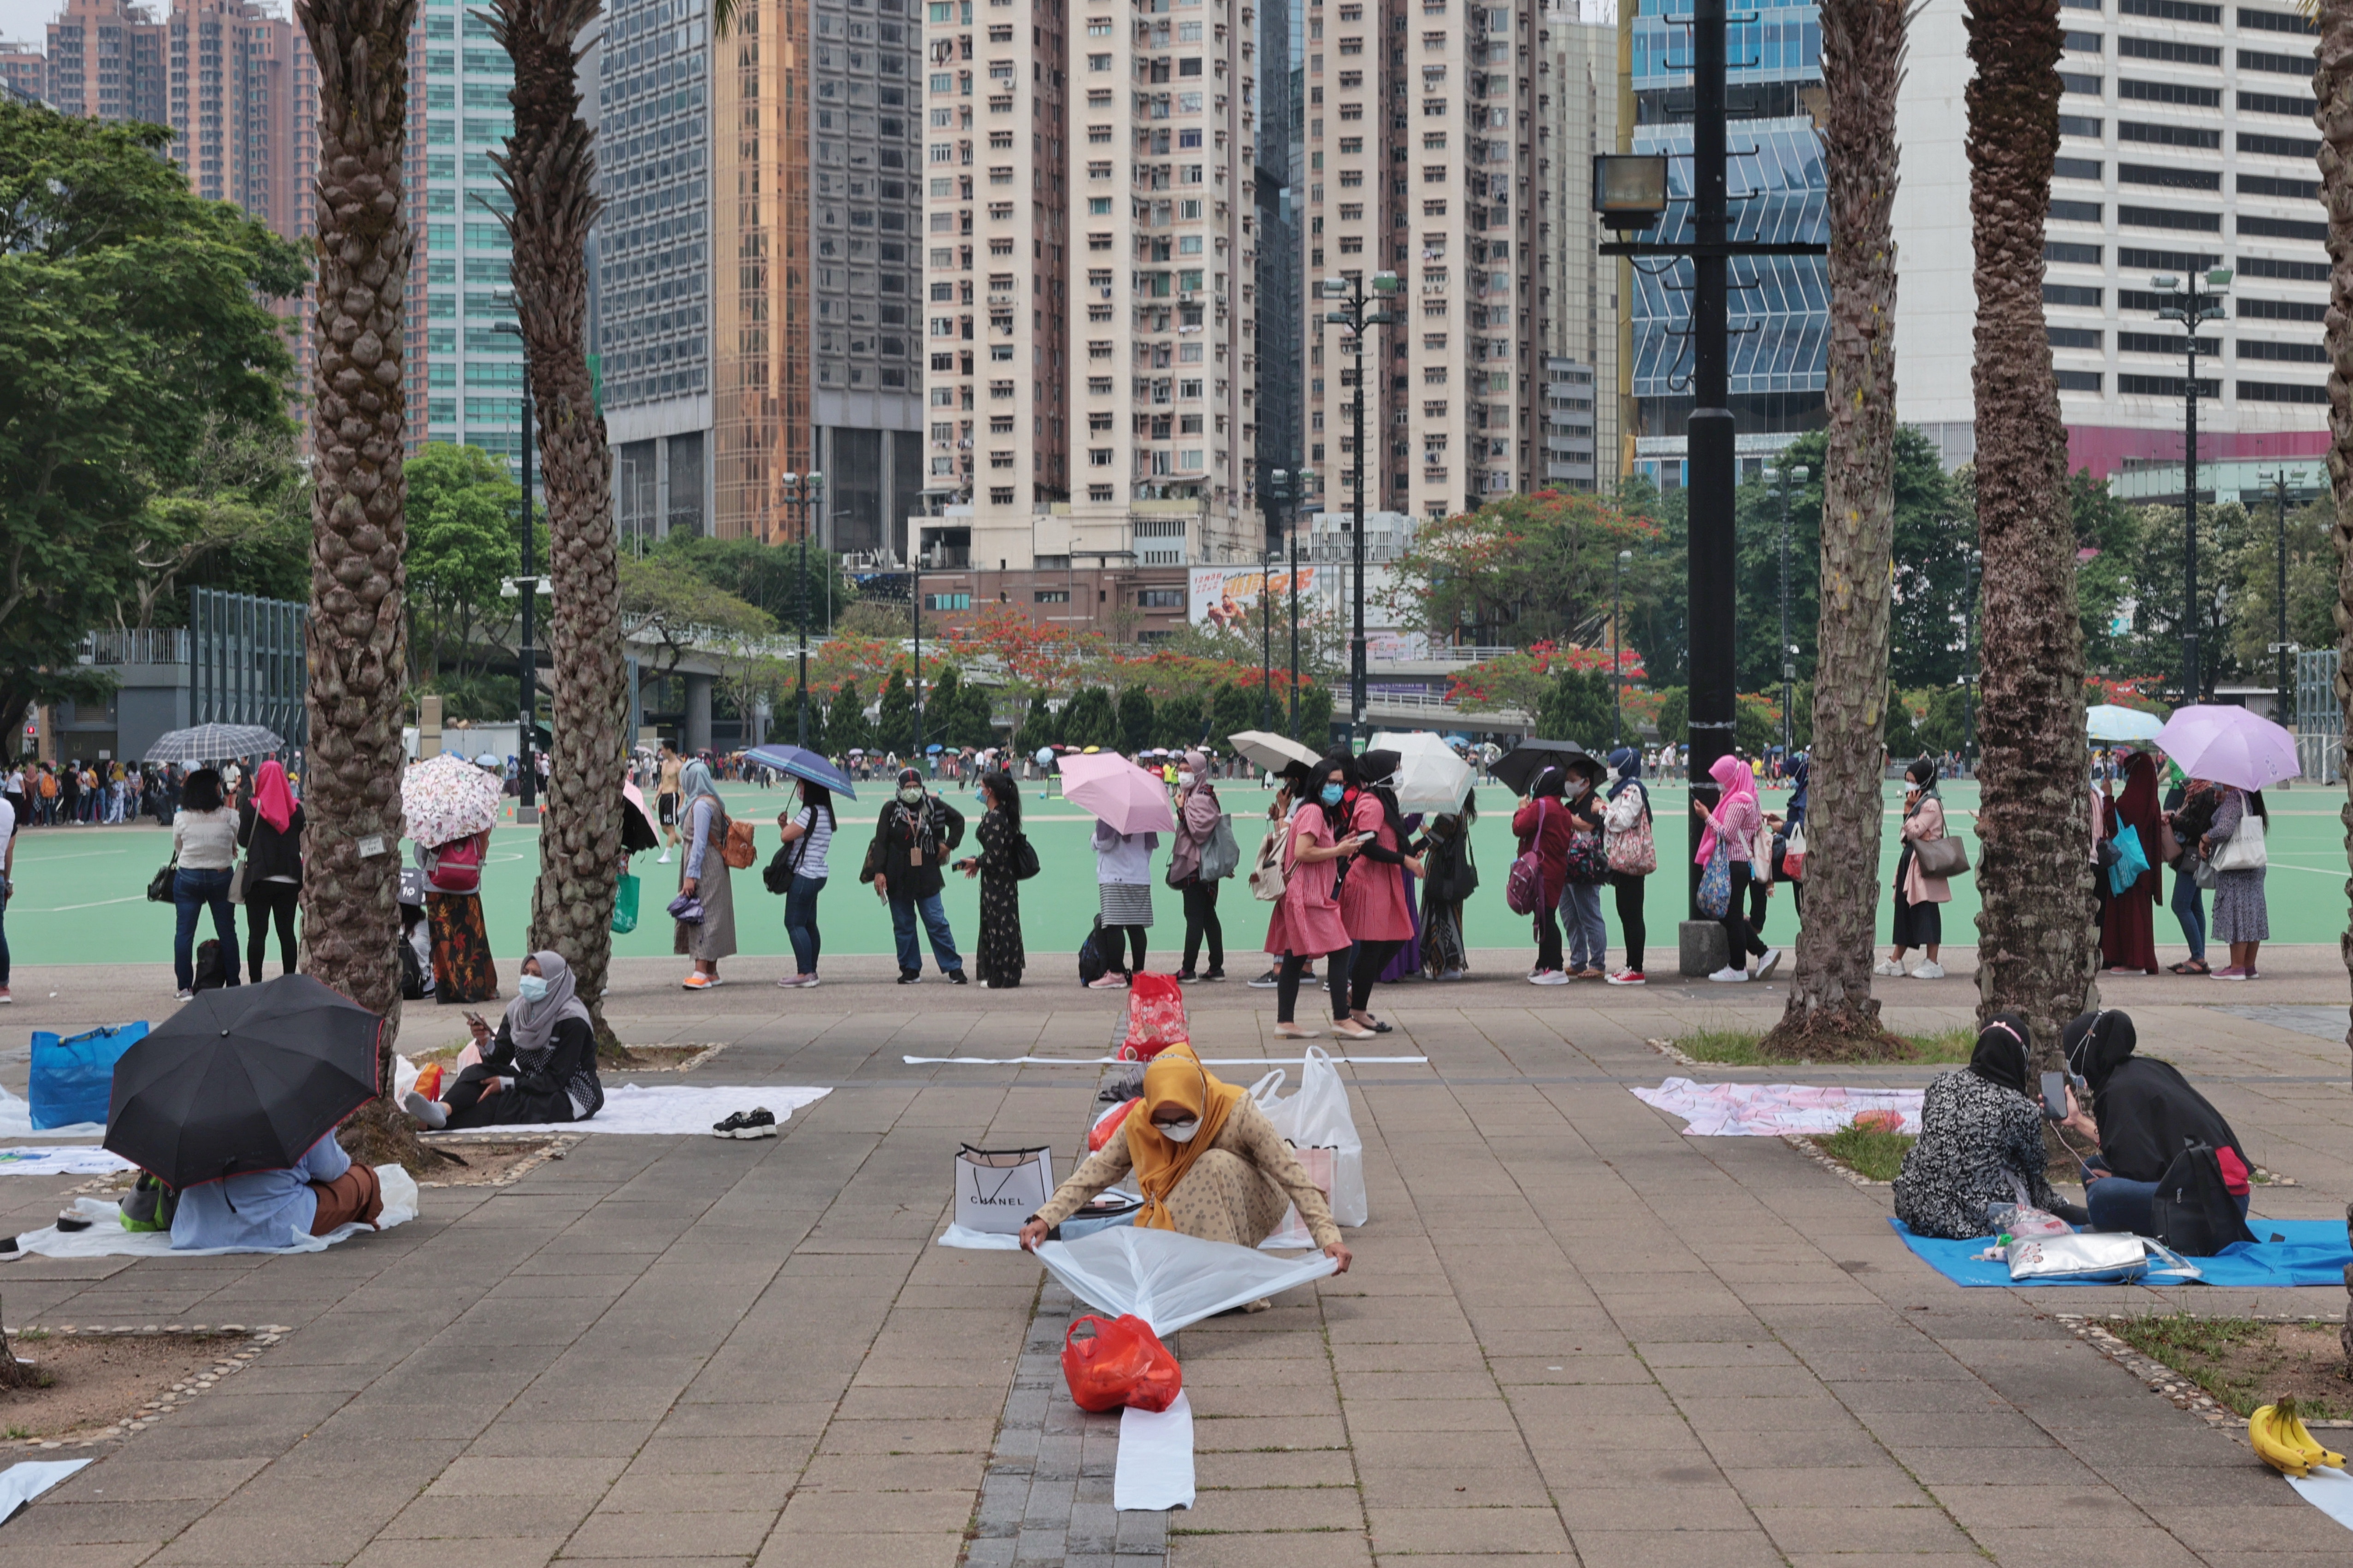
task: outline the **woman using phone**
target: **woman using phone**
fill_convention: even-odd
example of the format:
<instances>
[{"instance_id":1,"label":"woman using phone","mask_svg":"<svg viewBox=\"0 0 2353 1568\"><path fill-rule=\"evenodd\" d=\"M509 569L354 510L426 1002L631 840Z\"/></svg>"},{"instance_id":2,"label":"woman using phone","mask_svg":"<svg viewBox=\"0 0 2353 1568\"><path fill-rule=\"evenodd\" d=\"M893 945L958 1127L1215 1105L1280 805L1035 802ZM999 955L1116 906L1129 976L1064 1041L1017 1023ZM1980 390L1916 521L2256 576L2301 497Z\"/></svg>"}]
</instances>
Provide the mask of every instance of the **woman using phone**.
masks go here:
<instances>
[{"instance_id":1,"label":"woman using phone","mask_svg":"<svg viewBox=\"0 0 2353 1568\"><path fill-rule=\"evenodd\" d=\"M1905 1155L1893 1191L1895 1215L1917 1236L1965 1240L1988 1234L1987 1205L2021 1199L2075 1224L2085 1222L2084 1210L2060 1201L2047 1181L2042 1109L2030 1092L2030 1027L2021 1014L1995 1013L1981 1030L1968 1068L1937 1076L1925 1090L1919 1137Z\"/></svg>"},{"instance_id":2,"label":"woman using phone","mask_svg":"<svg viewBox=\"0 0 2353 1568\"><path fill-rule=\"evenodd\" d=\"M495 1036L480 1014L465 1015L482 1059L467 1067L436 1100L412 1090L403 1099L403 1108L429 1130L517 1124L566 1122L592 1118L605 1100L596 1070L596 1041L590 1015L575 995L575 979L561 954L547 950L524 960L516 1000L509 1005Z\"/></svg>"},{"instance_id":3,"label":"woman using phone","mask_svg":"<svg viewBox=\"0 0 2353 1568\"><path fill-rule=\"evenodd\" d=\"M1332 1016L1336 1025L1350 1018L1347 953L1351 943L1335 890L1340 863L1357 855L1369 836L1335 837L1333 823L1343 823L1348 761L1336 753L1319 767L1302 805L1288 824L1276 830L1288 835L1282 862L1286 883L1270 921L1265 950L1279 956L1277 1036L1289 1039L1314 1039L1319 1032L1293 1022L1301 976L1313 958L1325 957Z\"/></svg>"}]
</instances>

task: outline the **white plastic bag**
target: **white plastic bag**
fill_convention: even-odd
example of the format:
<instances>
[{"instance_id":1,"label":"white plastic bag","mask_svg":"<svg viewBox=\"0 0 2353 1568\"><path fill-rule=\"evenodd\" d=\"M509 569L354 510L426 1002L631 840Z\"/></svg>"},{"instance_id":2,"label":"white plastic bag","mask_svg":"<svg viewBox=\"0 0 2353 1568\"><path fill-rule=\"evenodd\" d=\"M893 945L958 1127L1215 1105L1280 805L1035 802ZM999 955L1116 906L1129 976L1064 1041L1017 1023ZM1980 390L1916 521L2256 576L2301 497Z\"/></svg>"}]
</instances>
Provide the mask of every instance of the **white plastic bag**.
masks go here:
<instances>
[{"instance_id":1,"label":"white plastic bag","mask_svg":"<svg viewBox=\"0 0 2353 1568\"><path fill-rule=\"evenodd\" d=\"M1276 1098L1284 1075L1279 1068L1253 1085L1252 1095L1281 1135L1299 1148L1321 1147L1334 1150L1330 1205L1336 1224L1352 1227L1364 1226L1369 1218L1361 1142L1354 1125L1346 1090L1328 1054L1318 1046L1306 1047L1300 1091L1285 1100Z\"/></svg>"},{"instance_id":2,"label":"white plastic bag","mask_svg":"<svg viewBox=\"0 0 2353 1568\"><path fill-rule=\"evenodd\" d=\"M1337 1272L1337 1260L1321 1254L1289 1261L1254 1249L1162 1230L1123 1226L1072 1241L1042 1243L1035 1252L1040 1263L1077 1297L1107 1316L1133 1314L1145 1320L1161 1338L1214 1314Z\"/></svg>"}]
</instances>

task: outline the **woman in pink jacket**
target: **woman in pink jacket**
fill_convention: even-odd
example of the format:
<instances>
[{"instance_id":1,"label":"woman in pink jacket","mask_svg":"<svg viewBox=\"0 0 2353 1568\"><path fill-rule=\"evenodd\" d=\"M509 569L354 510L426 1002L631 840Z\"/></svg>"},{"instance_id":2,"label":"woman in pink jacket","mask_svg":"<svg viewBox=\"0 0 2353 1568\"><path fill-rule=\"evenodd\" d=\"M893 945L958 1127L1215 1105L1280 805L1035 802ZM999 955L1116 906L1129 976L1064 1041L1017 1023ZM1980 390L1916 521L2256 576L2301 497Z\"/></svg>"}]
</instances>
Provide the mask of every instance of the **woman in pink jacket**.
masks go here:
<instances>
[{"instance_id":1,"label":"woman in pink jacket","mask_svg":"<svg viewBox=\"0 0 2353 1568\"><path fill-rule=\"evenodd\" d=\"M1301 973L1311 960L1324 956L1335 1025L1349 1022L1347 951L1351 942L1334 890L1340 861L1354 856L1364 842L1358 836L1335 837L1331 823L1345 821L1342 812L1346 788L1346 764L1339 758L1327 758L1309 786L1314 792L1282 831L1290 835L1282 858L1286 884L1271 917L1264 950L1280 956L1277 1035L1287 1039L1314 1039L1319 1032L1293 1022Z\"/></svg>"},{"instance_id":2,"label":"woman in pink jacket","mask_svg":"<svg viewBox=\"0 0 2353 1568\"><path fill-rule=\"evenodd\" d=\"M1179 788L1176 810L1176 824L1168 879L1181 892L1185 920L1184 959L1177 977L1180 982L1224 980L1222 931L1217 910L1218 883L1198 875L1202 852L1215 836L1224 815L1210 777L1207 756L1198 750L1185 752L1176 779ZM1208 967L1206 974L1196 973L1196 966L1204 935L1208 942Z\"/></svg>"},{"instance_id":3,"label":"woman in pink jacket","mask_svg":"<svg viewBox=\"0 0 2353 1568\"><path fill-rule=\"evenodd\" d=\"M1422 862L1403 853L1402 816L1385 779L1395 768L1396 752L1350 759L1346 773L1359 775L1348 823L1362 845L1360 859L1351 868L1339 892L1343 921L1356 948L1352 965L1349 1016L1335 1023L1335 1037L1366 1039L1391 1027L1372 1016L1367 1005L1376 979L1414 933L1402 876L1407 869L1419 876ZM1382 770L1382 782L1366 783L1360 774L1365 761Z\"/></svg>"},{"instance_id":4,"label":"woman in pink jacket","mask_svg":"<svg viewBox=\"0 0 2353 1568\"><path fill-rule=\"evenodd\" d=\"M1780 959L1779 950L1767 947L1748 925L1746 916L1754 848L1764 826L1752 770L1739 757L1728 754L1711 763L1710 774L1718 786L1718 803L1712 813L1704 800L1693 799L1692 808L1707 825L1695 861L1704 868L1710 861L1720 839L1726 849L1730 879L1730 899L1722 922L1727 933L1728 967L1709 974L1710 981L1737 983L1768 978ZM1753 970L1746 966L1751 957L1757 961Z\"/></svg>"}]
</instances>

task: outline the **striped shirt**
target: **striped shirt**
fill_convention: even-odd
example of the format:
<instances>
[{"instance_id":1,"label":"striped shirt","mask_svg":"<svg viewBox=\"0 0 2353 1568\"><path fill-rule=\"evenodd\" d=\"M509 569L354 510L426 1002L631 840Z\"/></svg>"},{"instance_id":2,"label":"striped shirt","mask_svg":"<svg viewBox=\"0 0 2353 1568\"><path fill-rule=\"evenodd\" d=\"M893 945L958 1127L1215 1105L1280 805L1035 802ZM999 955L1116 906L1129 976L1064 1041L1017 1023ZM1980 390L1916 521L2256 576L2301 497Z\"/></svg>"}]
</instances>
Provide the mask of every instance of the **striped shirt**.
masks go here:
<instances>
[{"instance_id":1,"label":"striped shirt","mask_svg":"<svg viewBox=\"0 0 2353 1568\"><path fill-rule=\"evenodd\" d=\"M818 879L826 879L829 876L828 857L836 825L830 809L822 821L815 821L815 808L805 805L793 820L794 825L803 829L806 836L806 847L799 855L795 868L796 875Z\"/></svg>"}]
</instances>

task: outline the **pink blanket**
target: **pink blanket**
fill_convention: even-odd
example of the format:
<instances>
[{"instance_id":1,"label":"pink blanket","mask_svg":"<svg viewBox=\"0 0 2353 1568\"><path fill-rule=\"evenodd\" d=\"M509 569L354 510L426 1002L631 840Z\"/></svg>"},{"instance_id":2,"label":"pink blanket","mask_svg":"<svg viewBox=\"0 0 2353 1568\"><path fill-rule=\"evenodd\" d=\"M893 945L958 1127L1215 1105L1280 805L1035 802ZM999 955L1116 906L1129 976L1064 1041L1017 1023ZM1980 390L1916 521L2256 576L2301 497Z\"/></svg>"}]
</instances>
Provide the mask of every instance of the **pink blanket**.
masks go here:
<instances>
[{"instance_id":1,"label":"pink blanket","mask_svg":"<svg viewBox=\"0 0 2353 1568\"><path fill-rule=\"evenodd\" d=\"M1686 1136L1773 1136L1829 1133L1840 1130L1865 1111L1892 1111L1902 1117L1902 1131L1916 1135L1920 1129L1922 1089L1874 1089L1789 1084L1700 1083L1683 1078L1668 1078L1658 1089L1630 1088L1630 1092L1650 1105L1687 1121Z\"/></svg>"}]
</instances>

